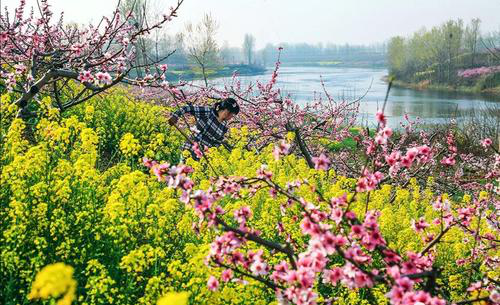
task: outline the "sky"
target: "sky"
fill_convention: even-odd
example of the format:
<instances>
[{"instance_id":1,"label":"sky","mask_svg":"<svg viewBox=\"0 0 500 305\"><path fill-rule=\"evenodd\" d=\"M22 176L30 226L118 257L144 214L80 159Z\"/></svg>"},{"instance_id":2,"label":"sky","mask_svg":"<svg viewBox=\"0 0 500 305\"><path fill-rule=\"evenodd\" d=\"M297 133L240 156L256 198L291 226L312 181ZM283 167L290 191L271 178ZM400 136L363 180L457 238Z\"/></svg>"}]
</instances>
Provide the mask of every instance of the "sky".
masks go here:
<instances>
[{"instance_id":1,"label":"sky","mask_svg":"<svg viewBox=\"0 0 500 305\"><path fill-rule=\"evenodd\" d=\"M253 34L256 39L256 48L262 48L268 43L278 44L283 42L294 43L304 42L309 43L366 44L384 42L396 35L407 36L425 26L429 28L451 19L462 18L466 24L473 18L480 18L482 32L496 31L500 30L500 0L185 0L179 11L179 16L168 27L168 31L173 34L182 30L186 23L199 21L205 13L210 13L219 22L218 40L221 44L226 42L231 46L241 47L245 33ZM48 0L55 12L65 11L65 21L85 23L98 21L103 14L109 16L115 7L118 0ZM151 0L157 3L157 8L167 10L177 0ZM16 7L20 0L0 0L2 11L4 6L11 8ZM28 6L36 5L36 0L27 0Z\"/></svg>"}]
</instances>

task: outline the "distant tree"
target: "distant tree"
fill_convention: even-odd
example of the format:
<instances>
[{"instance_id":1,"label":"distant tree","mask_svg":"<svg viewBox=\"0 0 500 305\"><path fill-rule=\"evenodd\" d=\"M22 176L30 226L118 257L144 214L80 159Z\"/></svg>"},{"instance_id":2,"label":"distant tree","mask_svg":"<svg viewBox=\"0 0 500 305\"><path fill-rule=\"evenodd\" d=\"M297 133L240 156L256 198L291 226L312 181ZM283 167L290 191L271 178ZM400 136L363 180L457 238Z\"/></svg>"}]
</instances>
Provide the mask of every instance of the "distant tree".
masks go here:
<instances>
[{"instance_id":1,"label":"distant tree","mask_svg":"<svg viewBox=\"0 0 500 305\"><path fill-rule=\"evenodd\" d=\"M182 36L186 51L187 56L191 63L192 63L200 68L206 86L208 86L207 74L209 69L217 66L219 59L219 47L215 38L219 26L216 20L209 14L205 14L202 20L198 24L194 25L189 22L186 26Z\"/></svg>"},{"instance_id":2,"label":"distant tree","mask_svg":"<svg viewBox=\"0 0 500 305\"><path fill-rule=\"evenodd\" d=\"M255 49L255 39L253 35L247 33L244 38L243 47L242 46L244 56L247 62L250 66L253 62L254 53Z\"/></svg>"},{"instance_id":3,"label":"distant tree","mask_svg":"<svg viewBox=\"0 0 500 305\"><path fill-rule=\"evenodd\" d=\"M443 27L444 32L445 36L445 41L447 52L447 82L451 83L455 80L456 76L456 60L459 54L462 45L463 29L463 22L460 18L457 21L451 20L445 23Z\"/></svg>"},{"instance_id":4,"label":"distant tree","mask_svg":"<svg viewBox=\"0 0 500 305\"><path fill-rule=\"evenodd\" d=\"M220 50L220 58L222 62L222 64L227 64L231 63L231 52L230 47L227 41L224 41L224 43Z\"/></svg>"},{"instance_id":5,"label":"distant tree","mask_svg":"<svg viewBox=\"0 0 500 305\"><path fill-rule=\"evenodd\" d=\"M391 38L391 39L388 45L388 60L390 69L390 73L395 75L396 77L400 77L403 72L404 68L405 60L405 51L404 38L399 36Z\"/></svg>"},{"instance_id":6,"label":"distant tree","mask_svg":"<svg viewBox=\"0 0 500 305\"><path fill-rule=\"evenodd\" d=\"M500 25L499 30L490 32L479 38L481 43L479 46L479 51L483 52L488 54L488 65L492 65L500 63Z\"/></svg>"},{"instance_id":7,"label":"distant tree","mask_svg":"<svg viewBox=\"0 0 500 305\"><path fill-rule=\"evenodd\" d=\"M409 82L417 82L425 80L443 84L454 84L458 81L463 70L480 66L490 66L497 65L495 59L500 61L500 49L495 46L494 34L482 35L480 31L480 19L473 19L466 27L461 19L447 21L439 26L435 26L428 30L423 28L407 38L395 37L390 40L387 49L387 56L390 72L400 79Z\"/></svg>"},{"instance_id":8,"label":"distant tree","mask_svg":"<svg viewBox=\"0 0 500 305\"><path fill-rule=\"evenodd\" d=\"M261 53L261 57L263 65L266 66L271 63L275 61L278 56L278 47L270 43L269 43L260 51Z\"/></svg>"},{"instance_id":9,"label":"distant tree","mask_svg":"<svg viewBox=\"0 0 500 305\"><path fill-rule=\"evenodd\" d=\"M165 54L170 54L174 50L176 51L169 57L165 61L165 63L187 64L186 53L185 55L184 46L180 34L174 35L170 35L164 32L157 35L159 36L154 35L154 48L148 50L149 56L156 58L161 57Z\"/></svg>"},{"instance_id":10,"label":"distant tree","mask_svg":"<svg viewBox=\"0 0 500 305\"><path fill-rule=\"evenodd\" d=\"M164 27L158 27L153 29L149 34L141 37L132 44L136 50L137 55L135 59L138 67L134 72L138 77L142 77L150 72L144 64L153 58L157 60L168 54L172 53L175 49L173 47L175 43L174 38L168 36ZM122 14L126 14L132 12L134 17L128 21L133 27L143 27L149 24L154 24L160 21L163 17L163 13L166 9L166 5L164 1L158 0L122 0L119 4L119 9Z\"/></svg>"},{"instance_id":11,"label":"distant tree","mask_svg":"<svg viewBox=\"0 0 500 305\"><path fill-rule=\"evenodd\" d=\"M135 27L141 27L148 22L146 22L147 16L146 14L147 0L125 0L119 3L119 8L120 12L124 15L131 13L133 17L129 19L130 24ZM147 57L146 50L150 48L148 48L149 41L144 37L140 37L134 42L132 44L136 51L135 64L138 68L133 71L137 76L142 78L145 72L143 67L142 69L143 63L147 62Z\"/></svg>"},{"instance_id":12,"label":"distant tree","mask_svg":"<svg viewBox=\"0 0 500 305\"><path fill-rule=\"evenodd\" d=\"M471 20L470 24L467 25L465 30L464 37L464 41L466 49L470 54L470 66L473 67L475 63L475 59L477 51L478 42L480 37L480 26L481 20L478 18L476 18Z\"/></svg>"}]
</instances>

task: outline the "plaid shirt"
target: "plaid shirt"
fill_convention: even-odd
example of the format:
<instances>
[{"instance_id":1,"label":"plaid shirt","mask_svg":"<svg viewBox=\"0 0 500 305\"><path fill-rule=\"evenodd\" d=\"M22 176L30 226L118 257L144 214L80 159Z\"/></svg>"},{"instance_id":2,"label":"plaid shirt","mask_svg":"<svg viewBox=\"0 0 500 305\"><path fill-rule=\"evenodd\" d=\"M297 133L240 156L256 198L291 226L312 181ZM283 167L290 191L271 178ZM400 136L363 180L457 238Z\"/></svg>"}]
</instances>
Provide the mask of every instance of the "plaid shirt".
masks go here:
<instances>
[{"instance_id":1,"label":"plaid shirt","mask_svg":"<svg viewBox=\"0 0 500 305\"><path fill-rule=\"evenodd\" d=\"M221 145L225 134L228 130L228 127L217 119L215 109L211 107L187 105L176 111L172 116L178 119L187 112L196 118L196 127L198 131L192 139L195 142L199 143L201 150L205 147L212 147ZM193 156L192 145L187 141L182 145L182 150L189 150Z\"/></svg>"}]
</instances>

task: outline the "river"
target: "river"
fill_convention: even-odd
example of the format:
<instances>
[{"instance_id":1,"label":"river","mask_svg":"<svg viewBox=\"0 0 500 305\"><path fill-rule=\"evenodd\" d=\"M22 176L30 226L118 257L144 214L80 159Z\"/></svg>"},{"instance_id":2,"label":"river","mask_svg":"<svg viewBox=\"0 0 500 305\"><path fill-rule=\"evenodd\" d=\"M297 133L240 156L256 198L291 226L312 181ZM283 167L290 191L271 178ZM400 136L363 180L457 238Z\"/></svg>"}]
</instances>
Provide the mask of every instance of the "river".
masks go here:
<instances>
[{"instance_id":1,"label":"river","mask_svg":"<svg viewBox=\"0 0 500 305\"><path fill-rule=\"evenodd\" d=\"M321 85L321 78L329 94L335 99L345 98L350 99L355 99L365 95L360 102L359 124L373 126L375 112L382 106L388 85L381 78L388 73L386 69L364 68L318 67L280 67L277 85L285 94L290 94L295 102L302 104L312 100L315 94L324 92ZM500 98L484 96L477 94L469 94L450 92L423 91L401 88L392 88L389 97L385 112L388 117L388 125L392 127L399 127L399 122L403 121L406 113L412 121L418 118L425 123L446 123L455 118L459 123L469 117L472 110L479 114L487 109L500 107ZM240 76L243 85L257 81L268 82L274 69L268 69L265 74L254 76ZM231 78L218 78L210 81L220 85L229 82Z\"/></svg>"}]
</instances>

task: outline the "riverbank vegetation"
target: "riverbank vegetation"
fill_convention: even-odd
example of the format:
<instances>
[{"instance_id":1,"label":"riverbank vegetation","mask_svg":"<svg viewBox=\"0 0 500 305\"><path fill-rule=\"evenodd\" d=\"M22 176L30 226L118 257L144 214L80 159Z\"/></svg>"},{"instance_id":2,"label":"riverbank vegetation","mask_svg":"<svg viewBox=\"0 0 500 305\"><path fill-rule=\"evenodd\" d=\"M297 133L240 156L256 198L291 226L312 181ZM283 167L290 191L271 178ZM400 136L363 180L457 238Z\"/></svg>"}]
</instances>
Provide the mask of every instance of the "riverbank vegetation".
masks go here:
<instances>
[{"instance_id":1,"label":"riverbank vegetation","mask_svg":"<svg viewBox=\"0 0 500 305\"><path fill-rule=\"evenodd\" d=\"M393 37L388 44L388 59L389 73L396 78L394 84L416 89L455 90L470 92L487 92L496 94L500 93L500 32L494 32L486 34L481 33L479 19L473 19L466 26L462 20L451 20L441 25L428 29L423 29L408 37Z\"/></svg>"}]
</instances>

